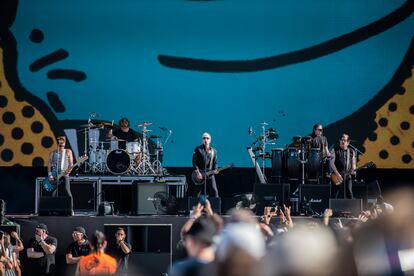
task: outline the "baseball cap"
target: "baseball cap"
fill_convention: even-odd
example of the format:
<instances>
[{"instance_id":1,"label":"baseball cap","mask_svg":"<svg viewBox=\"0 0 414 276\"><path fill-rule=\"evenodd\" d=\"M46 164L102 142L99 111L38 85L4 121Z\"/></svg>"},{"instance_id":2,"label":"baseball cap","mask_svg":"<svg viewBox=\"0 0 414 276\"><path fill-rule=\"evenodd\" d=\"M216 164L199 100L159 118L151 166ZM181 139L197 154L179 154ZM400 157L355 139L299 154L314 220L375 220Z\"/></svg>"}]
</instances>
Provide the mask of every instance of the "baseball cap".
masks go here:
<instances>
[{"instance_id":1,"label":"baseball cap","mask_svg":"<svg viewBox=\"0 0 414 276\"><path fill-rule=\"evenodd\" d=\"M87 238L86 231L83 227L79 226L75 227L73 231L75 231L83 234L84 237Z\"/></svg>"},{"instance_id":2,"label":"baseball cap","mask_svg":"<svg viewBox=\"0 0 414 276\"><path fill-rule=\"evenodd\" d=\"M202 134L202 138L207 137L211 139L211 135L209 133L205 132Z\"/></svg>"},{"instance_id":3,"label":"baseball cap","mask_svg":"<svg viewBox=\"0 0 414 276\"><path fill-rule=\"evenodd\" d=\"M47 225L43 223L39 223L36 227L37 229L41 229L46 231L47 232L48 231L47 226Z\"/></svg>"}]
</instances>

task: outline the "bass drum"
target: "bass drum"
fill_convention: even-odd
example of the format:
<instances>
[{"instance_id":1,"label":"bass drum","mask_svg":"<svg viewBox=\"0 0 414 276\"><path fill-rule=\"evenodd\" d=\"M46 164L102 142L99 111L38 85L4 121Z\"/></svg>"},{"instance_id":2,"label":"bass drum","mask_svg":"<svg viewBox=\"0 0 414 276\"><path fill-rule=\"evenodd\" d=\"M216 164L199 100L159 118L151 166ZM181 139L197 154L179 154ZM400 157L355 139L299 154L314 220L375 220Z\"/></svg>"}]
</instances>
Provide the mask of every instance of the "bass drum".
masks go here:
<instances>
[{"instance_id":1,"label":"bass drum","mask_svg":"<svg viewBox=\"0 0 414 276\"><path fill-rule=\"evenodd\" d=\"M275 148L273 149L272 150L272 160L271 158L272 166L271 175L272 177L281 178L283 175L283 167L284 163L283 158L284 154L283 149L279 148Z\"/></svg>"},{"instance_id":2,"label":"bass drum","mask_svg":"<svg viewBox=\"0 0 414 276\"><path fill-rule=\"evenodd\" d=\"M131 160L129 155L126 151L117 149L119 150L114 150L109 153L106 160L106 164L108 171L116 175L120 175L129 172L131 164Z\"/></svg>"},{"instance_id":3,"label":"bass drum","mask_svg":"<svg viewBox=\"0 0 414 276\"><path fill-rule=\"evenodd\" d=\"M319 148L311 148L309 151L308 156L307 171L307 175L309 180L318 180L320 174L321 166L321 161L320 152Z\"/></svg>"},{"instance_id":4,"label":"bass drum","mask_svg":"<svg viewBox=\"0 0 414 276\"><path fill-rule=\"evenodd\" d=\"M302 166L300 160L300 156L301 150L297 148L292 147L288 147L290 148L285 149L285 154L286 162L285 160L286 168L286 175L288 179L294 180L298 180L302 178Z\"/></svg>"}]
</instances>

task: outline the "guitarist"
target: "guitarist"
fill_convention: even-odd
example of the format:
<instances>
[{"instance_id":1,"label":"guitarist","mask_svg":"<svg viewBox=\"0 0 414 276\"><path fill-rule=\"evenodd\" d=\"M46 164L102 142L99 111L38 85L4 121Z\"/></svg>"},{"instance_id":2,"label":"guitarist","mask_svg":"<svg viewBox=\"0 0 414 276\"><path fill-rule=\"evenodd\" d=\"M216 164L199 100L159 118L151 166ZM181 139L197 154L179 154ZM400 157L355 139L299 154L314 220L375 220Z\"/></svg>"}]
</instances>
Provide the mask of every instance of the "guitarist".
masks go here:
<instances>
[{"instance_id":1,"label":"guitarist","mask_svg":"<svg viewBox=\"0 0 414 276\"><path fill-rule=\"evenodd\" d=\"M65 183L64 188L66 195L70 197L71 201L71 210L73 207L73 199L72 194L70 188L69 178L66 176L70 173L69 168L73 167L73 155L71 149L65 149L66 143L66 136L58 136L57 139L58 145L57 149L52 152L49 157L48 168L48 178L50 182L56 181L56 177L62 172L66 174L63 178ZM61 191L59 183L57 183L58 185L54 192L53 190L52 196L58 196ZM72 209L72 214L74 213Z\"/></svg>"},{"instance_id":2,"label":"guitarist","mask_svg":"<svg viewBox=\"0 0 414 276\"><path fill-rule=\"evenodd\" d=\"M356 165L356 153L353 149L349 148L350 140L350 136L347 134L342 134L342 135L339 141L340 142L339 146L334 147L331 153L332 157L330 161L330 166L333 172L341 183L340 185L334 185L333 195L334 193L336 199L341 194L345 193L342 198L353 198L352 185L352 176L355 175Z\"/></svg>"},{"instance_id":3,"label":"guitarist","mask_svg":"<svg viewBox=\"0 0 414 276\"><path fill-rule=\"evenodd\" d=\"M196 173L198 180L203 180L202 172L206 170L213 170L216 172L209 177L208 177L206 182L206 195L214 197L218 197L218 192L214 174L218 174L217 167L217 151L211 145L211 135L205 131L202 136L202 144L195 148L192 160L193 168ZM199 186L195 186L197 195L204 193L204 184Z\"/></svg>"}]
</instances>

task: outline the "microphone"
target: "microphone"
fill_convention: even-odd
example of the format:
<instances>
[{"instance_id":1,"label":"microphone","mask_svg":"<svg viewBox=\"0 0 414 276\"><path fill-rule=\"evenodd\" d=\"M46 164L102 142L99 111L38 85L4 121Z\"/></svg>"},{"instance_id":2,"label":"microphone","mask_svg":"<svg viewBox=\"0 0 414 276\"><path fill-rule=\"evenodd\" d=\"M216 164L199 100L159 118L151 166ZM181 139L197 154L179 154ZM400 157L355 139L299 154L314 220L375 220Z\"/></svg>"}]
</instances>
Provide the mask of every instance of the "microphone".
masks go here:
<instances>
[{"instance_id":1,"label":"microphone","mask_svg":"<svg viewBox=\"0 0 414 276\"><path fill-rule=\"evenodd\" d=\"M158 128L164 131L168 130L166 129L168 128L164 127L159 126Z\"/></svg>"}]
</instances>

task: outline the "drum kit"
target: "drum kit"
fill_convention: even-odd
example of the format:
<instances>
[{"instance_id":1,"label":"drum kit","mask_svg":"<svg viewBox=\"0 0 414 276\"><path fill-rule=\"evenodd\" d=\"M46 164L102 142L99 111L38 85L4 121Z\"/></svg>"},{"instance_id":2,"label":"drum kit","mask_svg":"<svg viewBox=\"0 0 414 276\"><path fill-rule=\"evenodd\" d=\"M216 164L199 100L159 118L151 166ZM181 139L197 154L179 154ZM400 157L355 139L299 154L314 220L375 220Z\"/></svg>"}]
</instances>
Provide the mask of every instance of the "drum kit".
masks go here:
<instances>
[{"instance_id":1,"label":"drum kit","mask_svg":"<svg viewBox=\"0 0 414 276\"><path fill-rule=\"evenodd\" d=\"M311 148L312 137L308 136L303 137L299 136L292 137L293 142L284 148L272 148L270 154L266 149L270 146L275 144L279 136L273 128L267 128L268 124L264 121L261 125L261 134L257 136L250 126L248 133L253 137L253 143L251 144L254 161L262 165L261 171L262 177L265 177L265 167L267 159L271 159L271 176L280 183L282 179L287 180L299 181L303 184L311 182L315 182L319 183L324 181L323 176L328 173L327 158L324 157L319 148Z\"/></svg>"},{"instance_id":2,"label":"drum kit","mask_svg":"<svg viewBox=\"0 0 414 276\"><path fill-rule=\"evenodd\" d=\"M285 148L276 148L272 149L271 159L272 163L272 176L279 179L284 178L288 180L300 180L302 184L310 182L319 182L320 178L323 174L322 169L324 168L323 161L319 148L311 148L309 143L305 141L298 147L294 147L290 146Z\"/></svg>"},{"instance_id":3,"label":"drum kit","mask_svg":"<svg viewBox=\"0 0 414 276\"><path fill-rule=\"evenodd\" d=\"M87 162L85 162L84 169L85 173L100 174L127 175L164 175L167 173L165 168L162 167L163 144L161 140L162 136L153 135L148 137L148 133L152 131L149 127L153 124L146 122L138 125L142 130L142 139L139 141L126 141L113 136L109 138L106 134L109 130L114 128L113 123L104 122L93 120L89 117L88 124L81 125L84 136L84 141L85 145L84 152L89 157ZM155 141L155 145L154 153L150 154L149 145L149 139ZM120 142L125 145L125 149L119 147ZM166 140L171 136L171 130Z\"/></svg>"}]
</instances>

